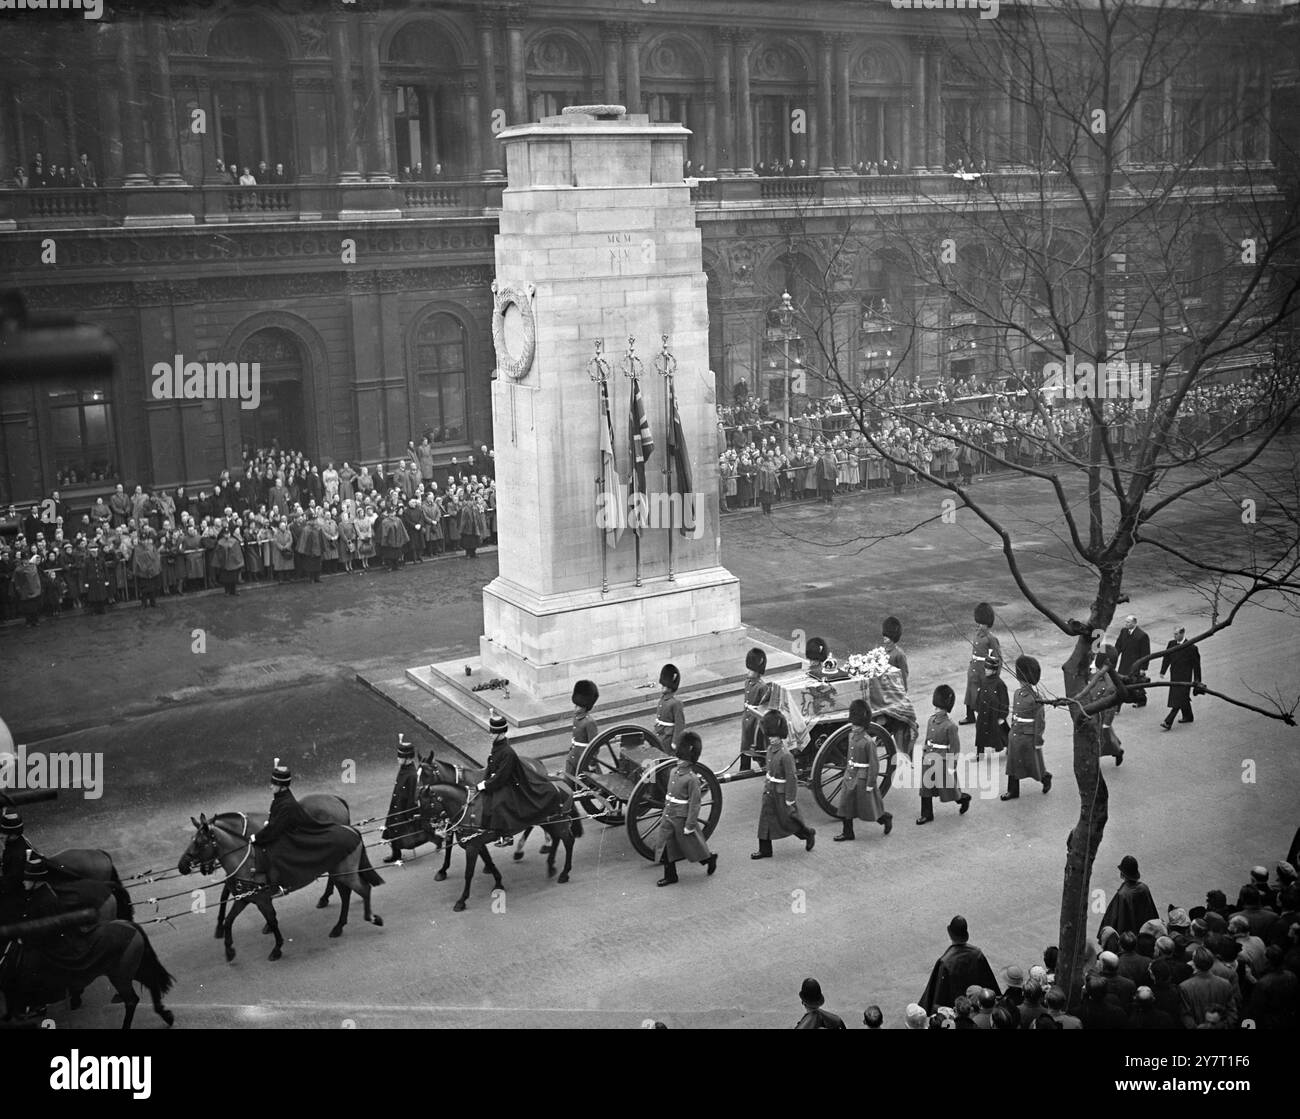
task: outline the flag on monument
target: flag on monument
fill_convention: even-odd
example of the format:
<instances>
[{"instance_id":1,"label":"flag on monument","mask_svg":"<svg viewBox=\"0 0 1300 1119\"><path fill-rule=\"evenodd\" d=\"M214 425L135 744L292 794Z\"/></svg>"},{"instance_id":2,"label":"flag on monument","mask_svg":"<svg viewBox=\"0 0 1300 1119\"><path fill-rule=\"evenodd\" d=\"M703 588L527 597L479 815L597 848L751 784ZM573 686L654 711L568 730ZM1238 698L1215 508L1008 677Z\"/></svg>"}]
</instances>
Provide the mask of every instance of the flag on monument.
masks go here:
<instances>
[{"instance_id":1,"label":"flag on monument","mask_svg":"<svg viewBox=\"0 0 1300 1119\"><path fill-rule=\"evenodd\" d=\"M601 380L600 385L602 416L600 426L601 476L603 491L607 498L611 495L619 495L620 487L617 471L613 428L608 386L607 381ZM615 517L606 525L605 534L607 547L614 548L622 531L619 517Z\"/></svg>"},{"instance_id":2,"label":"flag on monument","mask_svg":"<svg viewBox=\"0 0 1300 1119\"><path fill-rule=\"evenodd\" d=\"M629 481L630 501L629 523L639 538L642 529L648 520L648 498L646 494L646 464L655 447L642 397L638 378L633 378L631 384L631 400L629 420L630 477Z\"/></svg>"},{"instance_id":3,"label":"flag on monument","mask_svg":"<svg viewBox=\"0 0 1300 1119\"><path fill-rule=\"evenodd\" d=\"M674 387L669 377L671 426L668 436L667 450L672 468L672 492L680 495L683 514L679 529L683 536L692 535L686 526L685 506L693 491L693 481L686 440L682 424Z\"/></svg>"}]
</instances>

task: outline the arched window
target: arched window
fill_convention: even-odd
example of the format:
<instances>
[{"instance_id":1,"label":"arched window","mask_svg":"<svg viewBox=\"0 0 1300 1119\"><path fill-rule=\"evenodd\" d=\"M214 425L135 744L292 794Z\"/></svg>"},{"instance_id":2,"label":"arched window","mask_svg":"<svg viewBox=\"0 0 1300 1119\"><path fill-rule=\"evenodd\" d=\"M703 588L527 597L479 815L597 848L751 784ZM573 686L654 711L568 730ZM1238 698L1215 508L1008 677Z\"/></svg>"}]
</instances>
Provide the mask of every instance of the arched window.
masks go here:
<instances>
[{"instance_id":1,"label":"arched window","mask_svg":"<svg viewBox=\"0 0 1300 1119\"><path fill-rule=\"evenodd\" d=\"M249 170L261 184L267 181L291 181L297 170L293 147L292 102L286 53L282 40L264 20L256 16L243 14L226 17L213 29L207 44L208 72L212 85L217 157L227 165ZM283 164L282 178L273 178L278 164Z\"/></svg>"},{"instance_id":2,"label":"arched window","mask_svg":"<svg viewBox=\"0 0 1300 1119\"><path fill-rule=\"evenodd\" d=\"M275 446L284 451L308 451L314 459L314 449L305 446L303 392L304 361L299 340L290 332L280 328L270 327L255 332L240 346L238 362L257 363L260 382L260 401L257 409L240 409L241 434L244 450L254 451Z\"/></svg>"},{"instance_id":3,"label":"arched window","mask_svg":"<svg viewBox=\"0 0 1300 1119\"><path fill-rule=\"evenodd\" d=\"M460 177L470 160L459 64L454 47L435 23L425 22L404 26L391 42L385 74L398 82L392 104L396 162L402 177L417 181Z\"/></svg>"},{"instance_id":4,"label":"arched window","mask_svg":"<svg viewBox=\"0 0 1300 1119\"><path fill-rule=\"evenodd\" d=\"M467 442L468 436L466 421L466 331L460 321L450 314L439 313L427 317L416 332L413 355L416 392L416 426L422 436L428 436L433 444L451 444Z\"/></svg>"}]
</instances>

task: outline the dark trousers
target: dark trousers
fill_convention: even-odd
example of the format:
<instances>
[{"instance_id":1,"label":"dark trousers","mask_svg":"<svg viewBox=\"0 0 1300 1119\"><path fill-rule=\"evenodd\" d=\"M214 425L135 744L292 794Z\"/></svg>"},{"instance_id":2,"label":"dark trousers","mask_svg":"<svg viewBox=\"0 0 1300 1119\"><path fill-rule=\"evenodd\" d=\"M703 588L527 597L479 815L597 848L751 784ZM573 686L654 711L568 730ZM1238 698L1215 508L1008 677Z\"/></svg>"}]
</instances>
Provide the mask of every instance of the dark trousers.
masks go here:
<instances>
[{"instance_id":1,"label":"dark trousers","mask_svg":"<svg viewBox=\"0 0 1300 1119\"><path fill-rule=\"evenodd\" d=\"M1190 700L1190 696L1183 700L1180 704L1175 707L1169 709L1165 721L1166 726L1172 723L1176 714L1183 720L1181 721L1190 722L1194 721Z\"/></svg>"}]
</instances>

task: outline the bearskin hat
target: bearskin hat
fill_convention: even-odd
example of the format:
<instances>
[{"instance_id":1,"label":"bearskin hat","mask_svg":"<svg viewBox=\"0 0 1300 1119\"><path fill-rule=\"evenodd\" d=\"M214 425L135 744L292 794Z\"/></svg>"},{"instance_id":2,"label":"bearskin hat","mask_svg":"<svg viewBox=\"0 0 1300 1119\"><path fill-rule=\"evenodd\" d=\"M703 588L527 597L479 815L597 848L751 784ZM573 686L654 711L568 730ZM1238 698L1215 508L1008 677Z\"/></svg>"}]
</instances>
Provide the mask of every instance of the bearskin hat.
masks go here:
<instances>
[{"instance_id":1,"label":"bearskin hat","mask_svg":"<svg viewBox=\"0 0 1300 1119\"><path fill-rule=\"evenodd\" d=\"M673 691L677 690L680 684L681 674L677 667L671 663L663 665L659 677L659 685Z\"/></svg>"},{"instance_id":2,"label":"bearskin hat","mask_svg":"<svg viewBox=\"0 0 1300 1119\"><path fill-rule=\"evenodd\" d=\"M849 722L855 726L865 728L870 724L872 716L870 705L865 699L859 698L852 701L849 706L848 715Z\"/></svg>"},{"instance_id":3,"label":"bearskin hat","mask_svg":"<svg viewBox=\"0 0 1300 1119\"><path fill-rule=\"evenodd\" d=\"M990 626L994 624L995 618L994 612L991 606L986 602L979 602L974 609L974 619L977 624L986 626Z\"/></svg>"},{"instance_id":4,"label":"bearskin hat","mask_svg":"<svg viewBox=\"0 0 1300 1119\"><path fill-rule=\"evenodd\" d=\"M896 643L901 639L902 633L902 625L898 618L894 616L889 616L884 621L882 625L882 636L887 639Z\"/></svg>"},{"instance_id":5,"label":"bearskin hat","mask_svg":"<svg viewBox=\"0 0 1300 1119\"><path fill-rule=\"evenodd\" d=\"M769 739L784 739L788 736L789 730L787 721L783 713L778 710L769 710L762 718L762 730Z\"/></svg>"},{"instance_id":6,"label":"bearskin hat","mask_svg":"<svg viewBox=\"0 0 1300 1119\"><path fill-rule=\"evenodd\" d=\"M829 653L829 648L826 642L821 637L813 637L806 643L805 654L806 659L812 662L821 662L825 660Z\"/></svg>"},{"instance_id":7,"label":"bearskin hat","mask_svg":"<svg viewBox=\"0 0 1300 1119\"><path fill-rule=\"evenodd\" d=\"M747 670L756 672L760 674L766 672L767 660L767 656L763 649L755 647L750 649L746 656L745 665Z\"/></svg>"},{"instance_id":8,"label":"bearskin hat","mask_svg":"<svg viewBox=\"0 0 1300 1119\"><path fill-rule=\"evenodd\" d=\"M1015 673L1018 679L1031 686L1037 685L1041 678L1041 666L1035 658L1027 655L1020 655L1015 662Z\"/></svg>"},{"instance_id":9,"label":"bearskin hat","mask_svg":"<svg viewBox=\"0 0 1300 1119\"><path fill-rule=\"evenodd\" d=\"M702 751L702 741L698 733L691 731L685 731L682 736L676 748L676 755L679 759L688 761L692 763L698 762Z\"/></svg>"},{"instance_id":10,"label":"bearskin hat","mask_svg":"<svg viewBox=\"0 0 1300 1119\"><path fill-rule=\"evenodd\" d=\"M574 705L589 710L594 706L599 697L599 691L597 685L592 680L582 679L576 682L573 690L571 701Z\"/></svg>"},{"instance_id":11,"label":"bearskin hat","mask_svg":"<svg viewBox=\"0 0 1300 1119\"><path fill-rule=\"evenodd\" d=\"M942 684L935 688L932 698L933 705L937 708L950 713L955 705L955 694L950 685Z\"/></svg>"}]
</instances>

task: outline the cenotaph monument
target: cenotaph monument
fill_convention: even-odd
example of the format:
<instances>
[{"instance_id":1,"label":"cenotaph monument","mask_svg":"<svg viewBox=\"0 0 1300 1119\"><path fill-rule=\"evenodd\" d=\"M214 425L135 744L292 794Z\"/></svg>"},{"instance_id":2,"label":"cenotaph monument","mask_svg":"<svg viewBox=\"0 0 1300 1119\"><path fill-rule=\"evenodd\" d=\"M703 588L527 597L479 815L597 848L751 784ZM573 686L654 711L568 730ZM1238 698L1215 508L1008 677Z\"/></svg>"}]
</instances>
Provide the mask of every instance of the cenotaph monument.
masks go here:
<instances>
[{"instance_id":1,"label":"cenotaph monument","mask_svg":"<svg viewBox=\"0 0 1300 1119\"><path fill-rule=\"evenodd\" d=\"M743 662L745 644L738 580L720 565L718 443L714 377L709 368L706 280L689 188L682 176L688 130L609 106L588 106L500 132L509 172L495 249L493 337L497 360L492 391L498 509L499 575L484 589L484 628L479 651L482 676L500 676L534 702L561 708L579 677L609 684L657 680L660 664L671 660L689 680L693 668Z\"/></svg>"}]
</instances>

